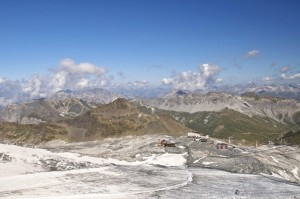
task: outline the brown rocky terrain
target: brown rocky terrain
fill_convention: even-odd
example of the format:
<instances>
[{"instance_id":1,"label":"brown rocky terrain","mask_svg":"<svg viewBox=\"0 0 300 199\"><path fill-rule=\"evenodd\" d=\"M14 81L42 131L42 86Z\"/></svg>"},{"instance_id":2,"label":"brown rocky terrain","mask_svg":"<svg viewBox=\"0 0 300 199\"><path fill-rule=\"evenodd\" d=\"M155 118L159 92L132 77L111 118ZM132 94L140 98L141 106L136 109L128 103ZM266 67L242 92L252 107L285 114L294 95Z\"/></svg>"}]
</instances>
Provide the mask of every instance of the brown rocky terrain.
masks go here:
<instances>
[{"instance_id":1,"label":"brown rocky terrain","mask_svg":"<svg viewBox=\"0 0 300 199\"><path fill-rule=\"evenodd\" d=\"M163 134L178 136L177 135L185 135L189 130L188 128L174 119L168 114L164 114L152 113L151 109L146 108L122 98L120 98L108 104L92 108L84 113L76 117L64 117L60 115L58 111L49 112L44 108L49 106L49 102L39 101L37 109L42 109L37 112L31 113L39 114L43 114L43 112L50 114L49 118L54 115L55 117L50 120L29 124L24 124L16 122L8 122L2 121L0 124L0 135L1 140L9 140L18 142L39 143L57 139L68 141L82 141L100 139L104 137L117 137L127 135ZM41 106L46 103L47 106Z\"/></svg>"},{"instance_id":2,"label":"brown rocky terrain","mask_svg":"<svg viewBox=\"0 0 300 199\"><path fill-rule=\"evenodd\" d=\"M141 107L133 102L130 102L122 98L118 98L118 99L106 105L101 105L91 110L72 120L67 121L68 125L78 127L76 128L85 129L85 132L79 132L78 134L79 138L84 133L86 137L91 139L95 138L112 136L131 135L158 134L178 135L182 135L189 131L189 129L185 127L174 119L168 114L159 114L153 113L145 107Z\"/></svg>"}]
</instances>

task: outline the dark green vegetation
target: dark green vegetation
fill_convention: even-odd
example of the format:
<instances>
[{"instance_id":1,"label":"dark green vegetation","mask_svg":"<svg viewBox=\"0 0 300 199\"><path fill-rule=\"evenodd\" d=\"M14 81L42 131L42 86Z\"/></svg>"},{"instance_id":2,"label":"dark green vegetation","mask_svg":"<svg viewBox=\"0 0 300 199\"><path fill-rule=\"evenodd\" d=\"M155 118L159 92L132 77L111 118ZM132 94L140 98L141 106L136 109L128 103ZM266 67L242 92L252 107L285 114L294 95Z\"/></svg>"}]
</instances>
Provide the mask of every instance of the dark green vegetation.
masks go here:
<instances>
[{"instance_id":1,"label":"dark green vegetation","mask_svg":"<svg viewBox=\"0 0 300 199\"><path fill-rule=\"evenodd\" d=\"M259 101L261 99L268 99L274 103L278 102L277 101L285 99L285 98L273 96L274 95L268 95L266 94L262 95L264 94L258 95L257 93L251 92L245 92L247 93L243 93L241 96L241 97L245 97L252 98L257 101Z\"/></svg>"},{"instance_id":2,"label":"dark green vegetation","mask_svg":"<svg viewBox=\"0 0 300 199\"><path fill-rule=\"evenodd\" d=\"M289 124L281 123L266 117L253 116L251 117L238 112L231 109L226 108L219 112L199 112L195 113L175 112L171 112L174 118L186 125L188 127L204 135L209 135L213 137L224 139L228 139L230 136L232 140L246 140L250 144L254 144L257 140L259 144L260 143L266 143L269 141L273 141L277 140L280 135L288 130L293 129L297 129L296 124Z\"/></svg>"},{"instance_id":3,"label":"dark green vegetation","mask_svg":"<svg viewBox=\"0 0 300 199\"><path fill-rule=\"evenodd\" d=\"M298 112L294 114L293 116L293 120L300 128L300 112Z\"/></svg>"},{"instance_id":4,"label":"dark green vegetation","mask_svg":"<svg viewBox=\"0 0 300 199\"><path fill-rule=\"evenodd\" d=\"M20 117L36 118L45 121L38 124L28 124L24 125L15 123L4 122L0 123L0 140L6 140L4 139L34 143L46 142L55 139L60 139L68 141L82 141L100 139L104 137L117 137L127 135L164 134L175 136L185 135L192 129L202 134L226 140L230 137L234 141L252 145L256 142L264 144L270 141L277 143L283 133L290 131L295 132L300 129L300 112L298 112L289 120L285 118L282 122L275 121L268 117L262 117L255 115L251 117L231 109L226 108L219 112L201 112L193 113L166 111L152 108L120 98L113 102L93 108L84 101L76 99L61 100L55 101L37 100L31 103L26 104L25 108L19 109ZM284 142L293 145L299 143L299 134L294 134ZM247 96L260 99L248 92ZM277 117L282 119L282 114Z\"/></svg>"},{"instance_id":5,"label":"dark green vegetation","mask_svg":"<svg viewBox=\"0 0 300 199\"><path fill-rule=\"evenodd\" d=\"M279 143L291 145L298 145L299 147L300 143L300 130L296 131L290 131L286 133L282 136L280 137L279 142Z\"/></svg>"}]
</instances>

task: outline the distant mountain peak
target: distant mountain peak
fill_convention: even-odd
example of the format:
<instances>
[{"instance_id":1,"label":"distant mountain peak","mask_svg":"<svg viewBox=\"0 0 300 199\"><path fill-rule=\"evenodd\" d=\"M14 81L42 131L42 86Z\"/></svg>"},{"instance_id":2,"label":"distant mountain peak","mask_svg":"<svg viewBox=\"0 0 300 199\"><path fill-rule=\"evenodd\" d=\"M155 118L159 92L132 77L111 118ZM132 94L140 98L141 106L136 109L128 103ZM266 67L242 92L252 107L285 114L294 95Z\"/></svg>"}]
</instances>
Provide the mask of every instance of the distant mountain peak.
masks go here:
<instances>
[{"instance_id":1,"label":"distant mountain peak","mask_svg":"<svg viewBox=\"0 0 300 199\"><path fill-rule=\"evenodd\" d=\"M178 95L187 95L189 93L187 91L179 90L175 93Z\"/></svg>"},{"instance_id":2,"label":"distant mountain peak","mask_svg":"<svg viewBox=\"0 0 300 199\"><path fill-rule=\"evenodd\" d=\"M111 104L116 106L118 108L127 108L129 104L129 101L124 98L119 98L115 99L112 103L111 101Z\"/></svg>"},{"instance_id":3,"label":"distant mountain peak","mask_svg":"<svg viewBox=\"0 0 300 199\"><path fill-rule=\"evenodd\" d=\"M300 106L296 100L273 96L268 94L264 95L258 95L256 92L250 91L240 95L234 95L226 93L216 92L211 92L204 94L190 93L187 95L182 95L180 96L172 94L168 95L163 98L152 100L146 101L146 104L150 106L165 110L180 112L194 113L199 112L219 112L226 108L232 109L237 111L243 114L250 116L256 115L262 117L268 117L273 119L279 122L283 122L288 120L293 122L293 115L300 111Z\"/></svg>"},{"instance_id":4,"label":"distant mountain peak","mask_svg":"<svg viewBox=\"0 0 300 199\"><path fill-rule=\"evenodd\" d=\"M73 91L69 89L62 91L65 93L72 93Z\"/></svg>"}]
</instances>

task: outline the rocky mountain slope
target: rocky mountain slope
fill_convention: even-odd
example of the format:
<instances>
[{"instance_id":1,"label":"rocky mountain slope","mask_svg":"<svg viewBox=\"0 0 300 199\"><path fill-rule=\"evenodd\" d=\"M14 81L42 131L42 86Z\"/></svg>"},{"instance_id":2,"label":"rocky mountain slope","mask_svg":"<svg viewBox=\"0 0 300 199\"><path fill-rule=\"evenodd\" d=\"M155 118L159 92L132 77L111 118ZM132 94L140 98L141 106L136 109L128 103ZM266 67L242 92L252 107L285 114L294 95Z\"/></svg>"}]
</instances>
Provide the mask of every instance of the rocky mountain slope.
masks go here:
<instances>
[{"instance_id":1,"label":"rocky mountain slope","mask_svg":"<svg viewBox=\"0 0 300 199\"><path fill-rule=\"evenodd\" d=\"M48 98L37 99L26 102L16 104L12 104L1 108L0 111L1 111L0 120L8 122L15 122L23 124L37 124L41 122L55 122L63 119L75 117L83 113L100 104L106 104L116 99L118 95L112 93L107 90L98 88L100 89L94 89L82 91L78 91L64 90L58 92L54 94Z\"/></svg>"},{"instance_id":2,"label":"rocky mountain slope","mask_svg":"<svg viewBox=\"0 0 300 199\"><path fill-rule=\"evenodd\" d=\"M250 117L254 116L267 117L279 122L298 122L298 115L300 111L300 103L295 100L271 97L266 97L260 96L253 94L248 94L240 96L235 96L230 94L224 93L216 93L213 92L205 94L198 94L192 93L182 94L172 93L168 95L163 98L152 100L145 100L145 104L161 109L179 112L195 113L198 112L219 112L226 108L234 110L238 112L246 115Z\"/></svg>"},{"instance_id":3,"label":"rocky mountain slope","mask_svg":"<svg viewBox=\"0 0 300 199\"><path fill-rule=\"evenodd\" d=\"M61 124L46 123L34 124L20 124L8 122L0 122L0 141L8 141L14 143L24 143L37 144L50 141L53 140L62 140L67 141L69 140L68 135L67 127Z\"/></svg>"},{"instance_id":4,"label":"rocky mountain slope","mask_svg":"<svg viewBox=\"0 0 300 199\"><path fill-rule=\"evenodd\" d=\"M296 100L280 98L268 96L260 96L254 93L246 93L240 96L233 95L226 93L217 93L213 92L205 94L190 93L182 91L171 93L162 98L145 100L140 103L139 101L130 102L124 99L118 99L110 103L104 104L115 97L99 89L84 95L70 91L60 91L54 96L48 99L40 99L27 103L7 106L1 115L1 120L5 122L14 122L20 124L32 124L66 122L68 127L65 131L69 132L68 136L71 140L94 139L105 136L116 136L130 134L150 134L155 133L178 134L185 132L189 128L215 137L222 138L234 137L237 140L258 141L265 143L269 140L276 140L281 134L291 130L295 131L300 129L300 103ZM104 103L97 107L97 103L93 102L96 93L104 95L99 98L107 97L107 101L98 101ZM88 101L82 99L74 98L75 96L82 97Z\"/></svg>"},{"instance_id":5,"label":"rocky mountain slope","mask_svg":"<svg viewBox=\"0 0 300 199\"><path fill-rule=\"evenodd\" d=\"M7 106L2 112L0 117L2 121L9 122L14 122L22 124L37 124L43 122L56 122L62 120L66 118L75 117L83 113L92 108L92 105L82 100L74 98L67 99L40 99L34 100L30 102L21 104L15 104Z\"/></svg>"},{"instance_id":6,"label":"rocky mountain slope","mask_svg":"<svg viewBox=\"0 0 300 199\"><path fill-rule=\"evenodd\" d=\"M237 96L226 93L217 93L213 92L205 94L188 93L183 91L171 93L163 98L152 100L145 100L143 103L155 108L159 111L173 115L174 119L182 123L186 126L204 135L209 135L213 137L225 139L229 138L241 141L245 144L255 144L256 141L260 143L266 143L270 141L276 142L281 135L291 130L295 131L300 129L300 103L292 99L287 99L268 96L260 96L254 93L246 93L240 96Z\"/></svg>"},{"instance_id":7,"label":"rocky mountain slope","mask_svg":"<svg viewBox=\"0 0 300 199\"><path fill-rule=\"evenodd\" d=\"M226 108L218 112L200 112L192 113L180 112L166 111L171 114L172 114L175 119L181 122L186 126L204 135L210 135L210 137L225 139L228 141L229 136L233 140L238 140L244 144L255 144L256 140L259 143L268 143L268 141L276 141L279 136L288 129L296 127L285 124L276 121L269 118L265 117L254 116L250 117L239 112L235 111L231 109Z\"/></svg>"},{"instance_id":8,"label":"rocky mountain slope","mask_svg":"<svg viewBox=\"0 0 300 199\"><path fill-rule=\"evenodd\" d=\"M250 85L242 90L243 93L248 92L254 92L259 95L261 96L264 95L270 95L276 97L290 98L293 99L300 101L300 84L292 84L274 85L276 84L270 85L258 86L254 84L255 85L250 86Z\"/></svg>"},{"instance_id":9,"label":"rocky mountain slope","mask_svg":"<svg viewBox=\"0 0 300 199\"><path fill-rule=\"evenodd\" d=\"M189 130L173 118L168 114L161 114L153 113L152 110L129 101L123 98L119 98L106 105L101 105L85 113L74 119L67 121L68 125L78 127L76 128L85 129L84 132L77 132L79 137L84 133L85 137L94 138L110 136L130 135L157 134L179 135L186 134Z\"/></svg>"},{"instance_id":10,"label":"rocky mountain slope","mask_svg":"<svg viewBox=\"0 0 300 199\"><path fill-rule=\"evenodd\" d=\"M152 109L140 105L121 98L119 98L108 104L102 105L95 108L91 107L87 107L86 103L80 100L76 101L75 105L70 105L74 101L65 102L67 101L55 101L55 103L50 100L38 100L23 107L20 112L13 110L15 114L13 118L3 118L6 119L17 119L21 122L9 121L4 121L0 122L0 139L5 140L5 139L17 141L21 141L33 143L45 142L54 139L61 139L71 141L81 141L99 139L105 137L131 135L158 134L177 135L185 134L190 130L167 113L160 113L152 112ZM81 113L79 116L71 115L72 111ZM33 123L24 123L24 118L30 118L25 121ZM68 115L62 115L67 109Z\"/></svg>"},{"instance_id":11,"label":"rocky mountain slope","mask_svg":"<svg viewBox=\"0 0 300 199\"><path fill-rule=\"evenodd\" d=\"M102 104L106 104L110 102L119 97L121 96L118 94L113 93L105 89L99 88L94 88L96 89L92 89L80 91L63 90L56 93L49 97L49 99L54 100L60 100L77 99L81 99L81 100L89 103Z\"/></svg>"},{"instance_id":12,"label":"rocky mountain slope","mask_svg":"<svg viewBox=\"0 0 300 199\"><path fill-rule=\"evenodd\" d=\"M219 92L223 92L230 93L236 95L240 95L247 92L252 92L258 95L263 96L268 95L276 97L287 98L294 99L298 101L300 101L300 85L299 83L279 84L267 84L263 85L252 83L248 83L250 84L246 84L224 85L220 87L212 88L211 91Z\"/></svg>"}]
</instances>

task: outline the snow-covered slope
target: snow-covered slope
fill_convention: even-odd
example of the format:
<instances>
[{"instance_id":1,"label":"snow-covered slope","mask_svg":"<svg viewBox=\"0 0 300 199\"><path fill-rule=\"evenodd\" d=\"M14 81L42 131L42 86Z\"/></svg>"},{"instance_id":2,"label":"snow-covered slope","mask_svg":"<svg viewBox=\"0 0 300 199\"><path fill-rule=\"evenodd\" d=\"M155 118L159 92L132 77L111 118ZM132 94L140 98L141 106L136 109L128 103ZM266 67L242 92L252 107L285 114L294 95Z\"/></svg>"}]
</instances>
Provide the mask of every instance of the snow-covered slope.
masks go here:
<instances>
[{"instance_id":1,"label":"snow-covered slope","mask_svg":"<svg viewBox=\"0 0 300 199\"><path fill-rule=\"evenodd\" d=\"M67 199L100 198L131 198L135 199L158 198L172 198L176 199L187 198L287 198L296 198L300 196L300 187L287 181L278 175L268 175L238 174L212 169L201 168L196 165L187 168L188 149L184 145L189 145L190 141L183 143L178 143L176 147L166 148L153 145L157 142L158 136L144 136L138 137L109 138L102 141L87 142L67 144L57 141L46 144L52 150L24 147L4 144L0 144L0 197L9 198L42 198L46 199L55 198ZM197 164L215 165L215 160L221 167L226 165L225 156L214 156L207 154L207 158L215 159L200 159ZM284 164L289 165L288 158L281 159L282 153L266 159L276 167ZM235 168L246 168L253 166L248 160L246 164L235 164ZM291 172L298 175L298 161L293 160L294 165ZM193 161L198 158L194 147L190 154ZM242 160L244 156L236 156L237 161ZM112 158L110 154L106 150L112 150ZM207 151L199 150L199 155ZM160 136L167 139L171 137ZM103 153L108 156L103 158ZM244 149L241 154L245 153Z\"/></svg>"}]
</instances>

